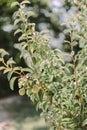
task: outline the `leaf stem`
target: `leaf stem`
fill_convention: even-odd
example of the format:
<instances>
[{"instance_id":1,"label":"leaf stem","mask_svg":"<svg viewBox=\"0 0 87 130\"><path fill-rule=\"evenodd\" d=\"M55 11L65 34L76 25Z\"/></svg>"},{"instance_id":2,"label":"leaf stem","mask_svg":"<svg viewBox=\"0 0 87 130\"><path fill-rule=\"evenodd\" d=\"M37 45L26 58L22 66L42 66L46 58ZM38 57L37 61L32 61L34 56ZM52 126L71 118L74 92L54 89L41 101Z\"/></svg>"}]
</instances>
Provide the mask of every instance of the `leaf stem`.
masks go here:
<instances>
[{"instance_id":1,"label":"leaf stem","mask_svg":"<svg viewBox=\"0 0 87 130\"><path fill-rule=\"evenodd\" d=\"M20 76L20 77L24 77L27 78L23 73L16 71L13 70L13 68L7 65L4 61L3 59L2 63L4 66L12 71L14 71L14 73Z\"/></svg>"},{"instance_id":2,"label":"leaf stem","mask_svg":"<svg viewBox=\"0 0 87 130\"><path fill-rule=\"evenodd\" d=\"M72 60L73 64L74 72L75 83L77 91L77 94L79 98L80 103L82 103L82 98L81 93L78 82L78 77L76 67L76 61L75 57L74 50L72 43L73 43L72 36L72 32L70 32L70 42L71 54L73 52L72 56Z\"/></svg>"}]
</instances>

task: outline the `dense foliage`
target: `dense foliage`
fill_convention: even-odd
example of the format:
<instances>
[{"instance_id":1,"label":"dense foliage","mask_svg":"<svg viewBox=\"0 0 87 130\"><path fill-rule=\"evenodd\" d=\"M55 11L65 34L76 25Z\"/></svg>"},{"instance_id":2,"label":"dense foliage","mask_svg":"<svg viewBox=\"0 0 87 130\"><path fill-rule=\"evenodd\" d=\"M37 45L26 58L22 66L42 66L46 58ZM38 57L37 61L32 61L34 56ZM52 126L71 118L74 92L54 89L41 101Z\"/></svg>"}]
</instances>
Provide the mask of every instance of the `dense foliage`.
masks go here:
<instances>
[{"instance_id":1,"label":"dense foliage","mask_svg":"<svg viewBox=\"0 0 87 130\"><path fill-rule=\"evenodd\" d=\"M70 2L63 2L63 0L59 1L61 0L32 0L29 6L29 10L33 10L36 14L35 17L30 17L29 22L33 22L37 25L35 29L39 31L47 28L49 29L49 33L48 34L50 37L50 44L52 47L53 48L57 47L62 48L63 43L64 39L64 34L62 32L63 27L62 29L61 23L63 19L67 13L66 14L66 9L69 9L69 3ZM15 37L13 37L13 33L15 28L13 25L14 18L13 13L16 9L17 8L11 8L10 6L11 2L17 1L15 0L0 0L0 48L3 48L10 53L10 56L14 57L14 59L18 65L20 65L24 66L25 64L23 60L23 58L21 61L19 57L20 53L15 47L14 49L14 43L16 43L18 38L17 36ZM12 94L12 92L9 88L8 82L5 75L3 76L1 72L0 72L0 97L5 96L11 94ZM16 89L18 88L16 86L15 89L16 93L17 93ZM20 2L23 0L17 0ZM71 11L73 9L71 8L70 8ZM3 84L3 87L1 87L2 86ZM10 94L9 92L10 90Z\"/></svg>"},{"instance_id":2,"label":"dense foliage","mask_svg":"<svg viewBox=\"0 0 87 130\"><path fill-rule=\"evenodd\" d=\"M19 49L21 53L20 58L24 58L25 61L27 66L26 68L21 67L16 65L16 64L12 57L7 60L7 56L9 55L4 49L0 49L0 61L1 63L0 70L3 70L3 73L6 74L10 84L10 88L14 91L14 83L16 79L18 80L19 92L20 95L25 95L29 96L32 101L36 104L36 108L42 110L42 114L48 122L52 125L53 129L60 130L86 130L87 128L87 52L87 46L86 39L87 33L87 20L86 22L87 16L86 17L87 9L87 4L85 0L82 0L82 2L75 1L71 1L71 5L72 3L74 5L76 9L73 13L69 15L66 22L62 25L66 28L64 31L66 37L65 42L70 49L69 53L66 53L58 49L51 50L49 46L49 40L45 35L47 31L46 30L40 31L42 32L37 32L35 28L35 23L31 23L30 24L29 19L32 15L34 18L35 14L33 11L28 10L27 5L28 7L29 1L25 0L21 3L15 2L11 5L13 6L11 7L18 6L18 10L14 13L14 19L15 17L14 25L15 25L17 29L14 34L19 36L18 41L19 43L15 45L19 48ZM76 48L78 45L80 49L77 53ZM67 61L67 56L70 60L71 61Z\"/></svg>"}]
</instances>

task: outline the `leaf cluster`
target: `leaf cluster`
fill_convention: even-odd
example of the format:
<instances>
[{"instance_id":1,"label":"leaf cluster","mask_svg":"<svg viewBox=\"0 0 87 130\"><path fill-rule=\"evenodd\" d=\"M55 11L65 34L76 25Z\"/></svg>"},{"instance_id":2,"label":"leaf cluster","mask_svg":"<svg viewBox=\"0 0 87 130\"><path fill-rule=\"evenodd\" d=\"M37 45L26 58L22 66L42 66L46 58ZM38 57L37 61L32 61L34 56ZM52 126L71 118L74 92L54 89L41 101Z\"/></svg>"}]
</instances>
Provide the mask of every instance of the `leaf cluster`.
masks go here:
<instances>
[{"instance_id":1,"label":"leaf cluster","mask_svg":"<svg viewBox=\"0 0 87 130\"><path fill-rule=\"evenodd\" d=\"M5 57L5 56L9 54L4 50L0 48L0 57L1 55L0 61L1 63L0 70L3 70L3 73L6 73L7 76L10 84L10 87L13 91L14 87L14 83L16 79L18 79L19 93L20 95L24 95L26 94L36 105L36 109L40 109L42 110L42 114L48 122L52 125L54 129L59 130L82 130L82 129L86 130L87 126L87 56L86 51L87 53L86 32L86 21L83 19L86 19L86 7L84 3L80 2L77 8L78 10L73 15L69 17L66 23L65 23L67 27L65 31L64 30L65 36L68 34L70 38L69 40L65 39L65 44L68 43L70 48L71 52L67 54L64 52L58 49L51 50L49 46L49 39L44 35L45 31L39 32L36 31L35 27L35 23L29 23L29 19L30 17L35 15L35 13L31 11L25 10L26 6L26 4L30 4L29 0L25 0L21 3L17 2L13 2L12 6L18 6L18 10L14 13L15 20L13 25L17 26L17 30L14 33L14 35L19 35L18 41L19 43L17 44L19 49L21 53L20 58L24 58L25 61L27 66L26 68L18 67L13 59L14 58L9 58L6 62ZM81 45L81 49L77 54L74 49L78 43L80 47ZM64 59L68 57L68 55L71 59L70 63L68 62ZM81 5L81 10L79 10L79 5Z\"/></svg>"}]
</instances>

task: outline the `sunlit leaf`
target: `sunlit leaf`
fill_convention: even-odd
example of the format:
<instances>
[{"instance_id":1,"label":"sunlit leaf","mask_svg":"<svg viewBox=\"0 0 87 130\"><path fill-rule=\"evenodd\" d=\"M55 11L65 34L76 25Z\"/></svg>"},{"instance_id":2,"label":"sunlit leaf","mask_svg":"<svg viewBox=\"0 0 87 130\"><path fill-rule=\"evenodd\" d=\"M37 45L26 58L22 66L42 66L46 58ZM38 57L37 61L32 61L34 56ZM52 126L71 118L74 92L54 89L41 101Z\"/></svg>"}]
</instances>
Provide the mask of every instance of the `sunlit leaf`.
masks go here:
<instances>
[{"instance_id":1,"label":"sunlit leaf","mask_svg":"<svg viewBox=\"0 0 87 130\"><path fill-rule=\"evenodd\" d=\"M30 4L30 1L28 0L23 0L25 1L21 2L21 6L23 4Z\"/></svg>"},{"instance_id":2,"label":"sunlit leaf","mask_svg":"<svg viewBox=\"0 0 87 130\"><path fill-rule=\"evenodd\" d=\"M20 4L17 2L12 2L11 7L19 6Z\"/></svg>"},{"instance_id":3,"label":"sunlit leaf","mask_svg":"<svg viewBox=\"0 0 87 130\"><path fill-rule=\"evenodd\" d=\"M9 72L10 71L12 70L8 68L7 68L2 72L5 74Z\"/></svg>"},{"instance_id":4,"label":"sunlit leaf","mask_svg":"<svg viewBox=\"0 0 87 130\"><path fill-rule=\"evenodd\" d=\"M14 36L19 33L21 32L22 34L22 30L21 29L17 29L14 33Z\"/></svg>"},{"instance_id":5,"label":"sunlit leaf","mask_svg":"<svg viewBox=\"0 0 87 130\"><path fill-rule=\"evenodd\" d=\"M23 88L19 89L19 95L23 96L24 94L25 96L25 90L26 89Z\"/></svg>"},{"instance_id":6,"label":"sunlit leaf","mask_svg":"<svg viewBox=\"0 0 87 130\"><path fill-rule=\"evenodd\" d=\"M3 58L0 58L0 62L4 61L3 60Z\"/></svg>"},{"instance_id":7,"label":"sunlit leaf","mask_svg":"<svg viewBox=\"0 0 87 130\"><path fill-rule=\"evenodd\" d=\"M0 71L5 69L5 67L4 66L0 66Z\"/></svg>"},{"instance_id":8,"label":"sunlit leaf","mask_svg":"<svg viewBox=\"0 0 87 130\"><path fill-rule=\"evenodd\" d=\"M21 70L20 67L15 67L14 66L13 71L19 70L20 71Z\"/></svg>"},{"instance_id":9,"label":"sunlit leaf","mask_svg":"<svg viewBox=\"0 0 87 130\"><path fill-rule=\"evenodd\" d=\"M82 124L82 126L86 126L87 124L87 119L85 119Z\"/></svg>"},{"instance_id":10,"label":"sunlit leaf","mask_svg":"<svg viewBox=\"0 0 87 130\"><path fill-rule=\"evenodd\" d=\"M36 93L35 94L39 92L40 88L37 84L35 85L34 85L32 89L32 93Z\"/></svg>"},{"instance_id":11,"label":"sunlit leaf","mask_svg":"<svg viewBox=\"0 0 87 130\"><path fill-rule=\"evenodd\" d=\"M7 65L16 64L16 62L11 58L7 61Z\"/></svg>"},{"instance_id":12,"label":"sunlit leaf","mask_svg":"<svg viewBox=\"0 0 87 130\"><path fill-rule=\"evenodd\" d=\"M42 35L50 32L48 31L50 30L44 29L46 30L43 30L39 33Z\"/></svg>"},{"instance_id":13,"label":"sunlit leaf","mask_svg":"<svg viewBox=\"0 0 87 130\"><path fill-rule=\"evenodd\" d=\"M16 25L20 22L21 22L23 21L19 18L20 19L16 19L14 22L14 25Z\"/></svg>"},{"instance_id":14,"label":"sunlit leaf","mask_svg":"<svg viewBox=\"0 0 87 130\"><path fill-rule=\"evenodd\" d=\"M23 36L20 36L18 40L19 42L25 40L26 40L26 39L25 35L21 35Z\"/></svg>"},{"instance_id":15,"label":"sunlit leaf","mask_svg":"<svg viewBox=\"0 0 87 130\"><path fill-rule=\"evenodd\" d=\"M6 56L4 55L8 55L10 54L3 49L0 49L1 58L2 57Z\"/></svg>"},{"instance_id":16,"label":"sunlit leaf","mask_svg":"<svg viewBox=\"0 0 87 130\"><path fill-rule=\"evenodd\" d=\"M27 17L36 16L35 12L31 11L30 11L26 13Z\"/></svg>"}]
</instances>

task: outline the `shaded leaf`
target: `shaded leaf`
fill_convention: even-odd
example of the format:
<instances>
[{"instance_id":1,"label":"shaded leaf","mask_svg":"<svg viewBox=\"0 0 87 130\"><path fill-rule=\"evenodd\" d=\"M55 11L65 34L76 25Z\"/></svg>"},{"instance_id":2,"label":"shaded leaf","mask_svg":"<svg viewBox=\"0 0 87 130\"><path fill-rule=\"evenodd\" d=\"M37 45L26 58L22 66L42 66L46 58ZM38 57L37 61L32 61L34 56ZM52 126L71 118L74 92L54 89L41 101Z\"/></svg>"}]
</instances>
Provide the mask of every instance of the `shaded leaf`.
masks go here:
<instances>
[{"instance_id":1,"label":"shaded leaf","mask_svg":"<svg viewBox=\"0 0 87 130\"><path fill-rule=\"evenodd\" d=\"M7 76L8 80L8 82L11 78L11 77L14 72L13 71L9 71L11 72L8 72Z\"/></svg>"},{"instance_id":2,"label":"shaded leaf","mask_svg":"<svg viewBox=\"0 0 87 130\"><path fill-rule=\"evenodd\" d=\"M18 77L15 77L11 78L11 79L9 83L10 85L10 89L13 90L14 90L14 83L17 78Z\"/></svg>"}]
</instances>

